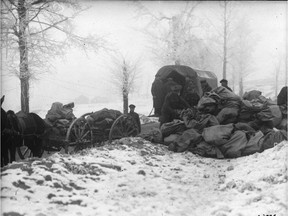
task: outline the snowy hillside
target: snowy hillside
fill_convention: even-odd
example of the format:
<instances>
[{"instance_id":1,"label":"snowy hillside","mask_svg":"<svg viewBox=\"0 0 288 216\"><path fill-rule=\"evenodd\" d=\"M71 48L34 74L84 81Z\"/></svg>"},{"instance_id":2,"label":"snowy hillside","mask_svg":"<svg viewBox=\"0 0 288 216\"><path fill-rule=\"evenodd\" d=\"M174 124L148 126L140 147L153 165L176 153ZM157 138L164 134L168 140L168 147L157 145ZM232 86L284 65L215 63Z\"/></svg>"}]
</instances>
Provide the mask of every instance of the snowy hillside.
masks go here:
<instances>
[{"instance_id":1,"label":"snowy hillside","mask_svg":"<svg viewBox=\"0 0 288 216\"><path fill-rule=\"evenodd\" d=\"M287 198L287 160L288 142L284 142L262 153L236 159L224 160L219 160L199 157L189 152L181 153L174 153L167 150L166 146L150 143L140 138L124 138L111 144L92 149L87 149L74 155L64 155L57 153L44 159L31 159L27 161L14 163L3 169L1 175L1 191L2 215L33 215L38 216L79 215L112 215L119 216L135 215L139 216L154 215L179 215L200 216L204 215L227 216L246 216L270 214L280 216L286 216L288 211Z\"/></svg>"}]
</instances>

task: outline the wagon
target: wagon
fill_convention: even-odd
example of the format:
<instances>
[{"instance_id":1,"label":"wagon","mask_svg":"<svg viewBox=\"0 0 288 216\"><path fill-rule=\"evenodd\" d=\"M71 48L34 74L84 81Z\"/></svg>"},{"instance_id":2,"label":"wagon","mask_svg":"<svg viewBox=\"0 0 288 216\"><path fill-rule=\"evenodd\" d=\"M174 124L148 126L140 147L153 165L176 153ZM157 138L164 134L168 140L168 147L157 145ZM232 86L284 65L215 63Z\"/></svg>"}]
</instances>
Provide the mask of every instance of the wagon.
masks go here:
<instances>
[{"instance_id":1,"label":"wagon","mask_svg":"<svg viewBox=\"0 0 288 216\"><path fill-rule=\"evenodd\" d=\"M156 76L160 78L164 83L166 82L168 78L171 78L183 87L183 91L184 89L185 84L187 78L193 80L195 85L195 89L199 96L202 96L202 91L200 83L201 80L206 80L209 85L213 88L217 88L217 77L213 72L209 71L194 69L188 66L182 65L168 65L161 67L156 74Z\"/></svg>"},{"instance_id":2,"label":"wagon","mask_svg":"<svg viewBox=\"0 0 288 216\"><path fill-rule=\"evenodd\" d=\"M51 127L47 127L45 134L41 137L42 141L41 152L38 156L42 156L45 151L49 153L50 152L65 150L65 153L71 154L88 147L99 146L106 141L112 142L112 140L119 139L124 137L128 137L135 136L139 134L139 130L137 124L131 115L127 114L122 114L120 111L114 110L109 110L105 108L99 111L87 113L82 115L78 118L74 119L67 127L63 127L61 133L59 133L59 128ZM32 150L27 147L23 149L18 149L18 153L21 159L33 156ZM113 114L107 117L107 113L109 113L109 111L113 113Z\"/></svg>"},{"instance_id":3,"label":"wagon","mask_svg":"<svg viewBox=\"0 0 288 216\"><path fill-rule=\"evenodd\" d=\"M194 69L188 66L182 65L167 65L160 68L155 75L155 81L153 82L151 91L152 91L153 100L154 108L158 107L159 111L157 112L159 113L164 102L165 97L168 91L167 87L169 80L173 80L174 83L180 86L181 90L180 95L183 96L187 95L187 93L191 92L196 93L200 98L203 94L201 85L201 81L204 80L209 84L212 89L217 87L217 76L213 72L209 71Z\"/></svg>"}]
</instances>

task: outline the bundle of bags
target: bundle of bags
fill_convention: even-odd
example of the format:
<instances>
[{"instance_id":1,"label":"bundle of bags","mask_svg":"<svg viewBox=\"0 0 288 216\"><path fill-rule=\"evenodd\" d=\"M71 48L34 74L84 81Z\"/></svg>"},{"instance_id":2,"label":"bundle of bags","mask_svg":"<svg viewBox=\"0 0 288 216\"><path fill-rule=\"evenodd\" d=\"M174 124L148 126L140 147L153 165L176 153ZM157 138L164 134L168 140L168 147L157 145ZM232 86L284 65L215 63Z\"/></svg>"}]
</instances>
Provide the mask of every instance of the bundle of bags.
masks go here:
<instances>
[{"instance_id":1,"label":"bundle of bags","mask_svg":"<svg viewBox=\"0 0 288 216\"><path fill-rule=\"evenodd\" d=\"M66 135L66 133L69 127L72 122L76 117L73 113L74 103L72 102L64 105L60 102L54 102L51 107L48 111L44 120L46 122L47 126L51 127L51 134L54 134L56 137L61 136L59 137Z\"/></svg>"},{"instance_id":2,"label":"bundle of bags","mask_svg":"<svg viewBox=\"0 0 288 216\"><path fill-rule=\"evenodd\" d=\"M178 152L190 151L194 153L206 157L219 158L235 158L248 155L253 154L257 152L262 152L266 149L274 147L275 144L279 143L284 140L287 140L287 131L283 130L271 130L265 134L262 133L262 131L255 131L248 126L244 129L243 125L231 124L224 125L217 125L205 128L201 134L198 130L192 128L187 130L175 140L169 144L169 148L171 151Z\"/></svg>"},{"instance_id":3,"label":"bundle of bags","mask_svg":"<svg viewBox=\"0 0 288 216\"><path fill-rule=\"evenodd\" d=\"M255 90L248 92L241 98L232 92L221 86L205 94L200 100L196 108L185 110L181 113L182 120L175 120L171 122L163 124L160 129L162 136L163 143L169 146L169 150L177 152L190 151L201 156L217 158L235 158L252 154L257 152L261 152L268 148L272 148L275 144L287 139L287 105L278 105L261 95L260 91Z\"/></svg>"}]
</instances>

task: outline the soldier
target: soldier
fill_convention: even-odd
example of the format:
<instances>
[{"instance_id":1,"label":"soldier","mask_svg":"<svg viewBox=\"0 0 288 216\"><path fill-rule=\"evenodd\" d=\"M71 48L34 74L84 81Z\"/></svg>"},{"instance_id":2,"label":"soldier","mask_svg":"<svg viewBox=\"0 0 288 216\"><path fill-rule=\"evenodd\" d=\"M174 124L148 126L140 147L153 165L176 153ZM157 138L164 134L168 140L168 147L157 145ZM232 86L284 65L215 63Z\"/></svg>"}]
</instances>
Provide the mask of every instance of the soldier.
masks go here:
<instances>
[{"instance_id":1,"label":"soldier","mask_svg":"<svg viewBox=\"0 0 288 216\"><path fill-rule=\"evenodd\" d=\"M223 79L220 81L221 85L221 86L225 87L227 89L232 92L232 90L229 86L228 88L228 81L225 79Z\"/></svg>"},{"instance_id":2,"label":"soldier","mask_svg":"<svg viewBox=\"0 0 288 216\"><path fill-rule=\"evenodd\" d=\"M175 88L175 89L166 96L161 112L161 116L159 120L160 122L160 126L165 123L173 121L175 119L180 119L180 114L182 110L190 107L188 103L179 95L179 93L181 89L176 87Z\"/></svg>"},{"instance_id":3,"label":"soldier","mask_svg":"<svg viewBox=\"0 0 288 216\"><path fill-rule=\"evenodd\" d=\"M199 95L195 92L189 92L185 94L184 97L183 97L186 102L192 107L197 106L198 103L200 99Z\"/></svg>"},{"instance_id":4,"label":"soldier","mask_svg":"<svg viewBox=\"0 0 288 216\"><path fill-rule=\"evenodd\" d=\"M173 79L169 77L168 79L167 77L167 80L164 85L165 94L165 98L167 94L171 92L173 87L180 84L178 84L178 83L173 80Z\"/></svg>"},{"instance_id":5,"label":"soldier","mask_svg":"<svg viewBox=\"0 0 288 216\"><path fill-rule=\"evenodd\" d=\"M165 97L164 93L165 94L163 86L163 83L159 76L156 75L155 78L154 83L153 81L151 91L153 98L154 115L157 117L159 117L161 114L161 109L164 102Z\"/></svg>"},{"instance_id":6,"label":"soldier","mask_svg":"<svg viewBox=\"0 0 288 216\"><path fill-rule=\"evenodd\" d=\"M134 111L136 106L134 104L130 104L129 106L130 110L128 114L131 115L137 124L139 133L141 133L141 128L140 119L138 113L137 113Z\"/></svg>"}]
</instances>

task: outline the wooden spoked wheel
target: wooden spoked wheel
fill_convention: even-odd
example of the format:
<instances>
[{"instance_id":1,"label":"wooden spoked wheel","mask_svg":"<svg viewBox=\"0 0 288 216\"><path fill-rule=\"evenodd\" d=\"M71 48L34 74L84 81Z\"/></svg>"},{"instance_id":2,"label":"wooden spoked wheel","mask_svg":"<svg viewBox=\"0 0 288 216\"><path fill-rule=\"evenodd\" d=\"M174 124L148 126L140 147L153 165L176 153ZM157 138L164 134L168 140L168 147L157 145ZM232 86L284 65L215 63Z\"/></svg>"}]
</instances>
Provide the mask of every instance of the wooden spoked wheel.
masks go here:
<instances>
[{"instance_id":1,"label":"wooden spoked wheel","mask_svg":"<svg viewBox=\"0 0 288 216\"><path fill-rule=\"evenodd\" d=\"M87 113L76 119L72 122L67 132L65 143L65 153L74 153L92 144L93 136L90 126L85 118L92 113Z\"/></svg>"},{"instance_id":2,"label":"wooden spoked wheel","mask_svg":"<svg viewBox=\"0 0 288 216\"><path fill-rule=\"evenodd\" d=\"M139 131L136 121L134 120L132 116L125 114L123 115L122 115L115 120L110 130L109 135L109 140L110 142L115 139L119 139L125 137L133 137L137 135L138 135Z\"/></svg>"}]
</instances>

